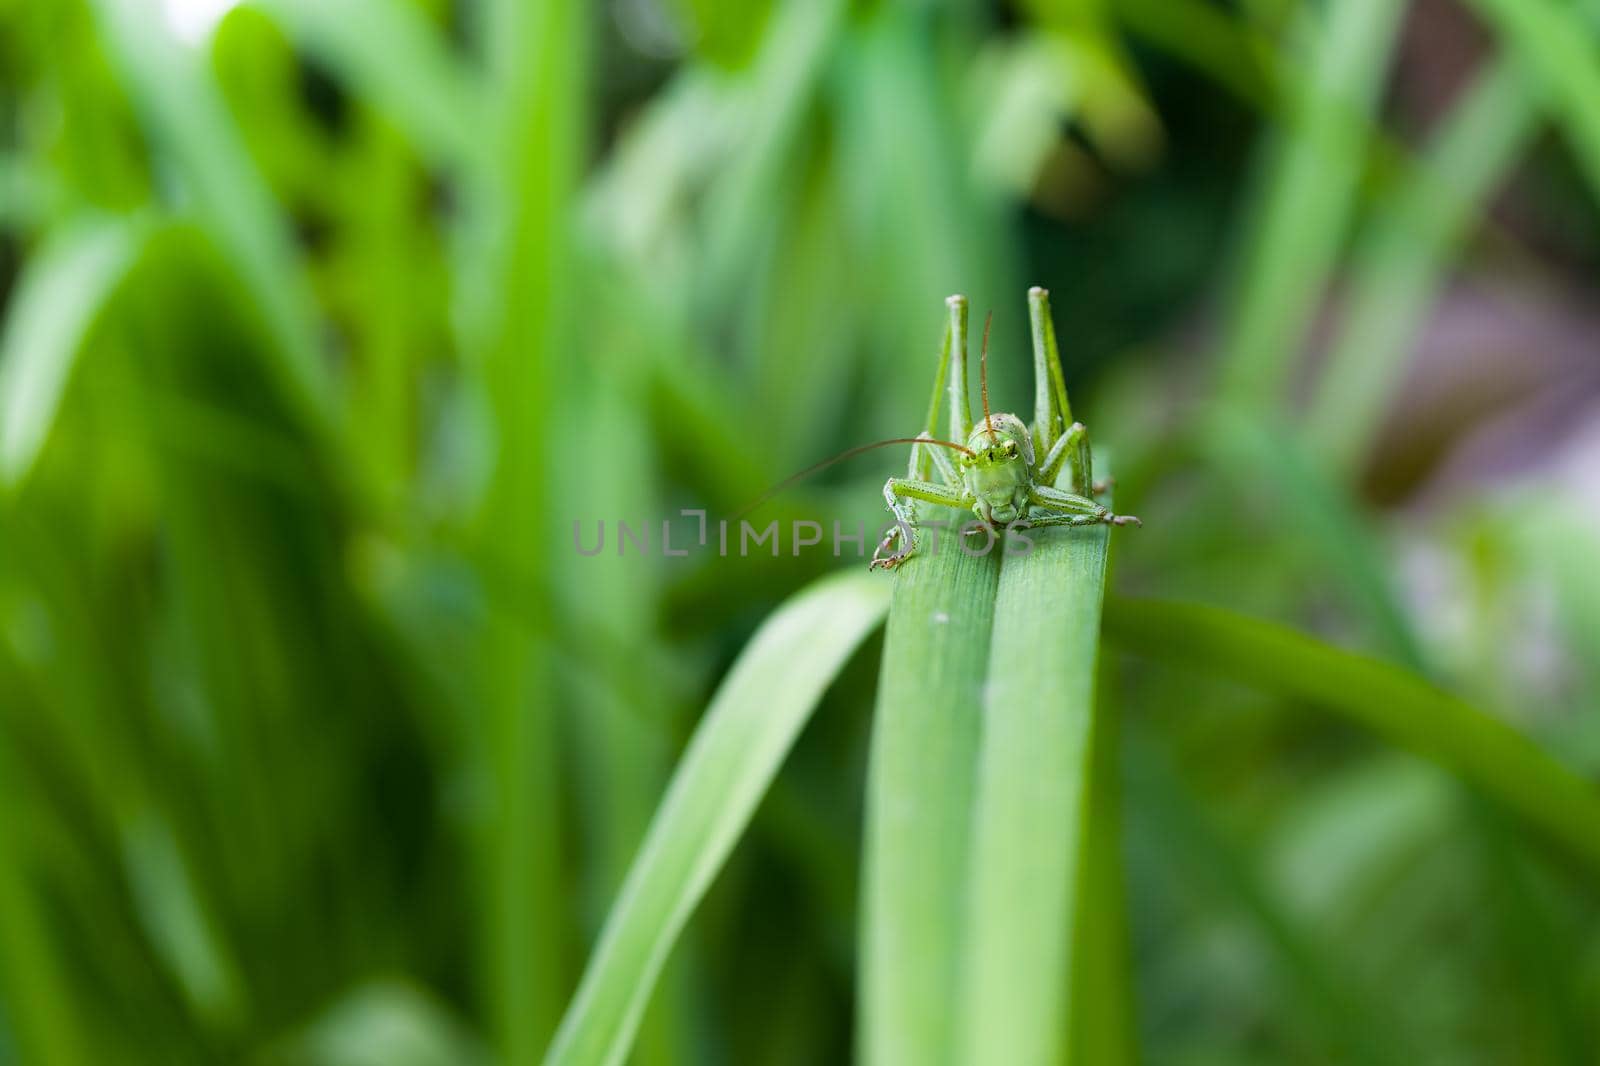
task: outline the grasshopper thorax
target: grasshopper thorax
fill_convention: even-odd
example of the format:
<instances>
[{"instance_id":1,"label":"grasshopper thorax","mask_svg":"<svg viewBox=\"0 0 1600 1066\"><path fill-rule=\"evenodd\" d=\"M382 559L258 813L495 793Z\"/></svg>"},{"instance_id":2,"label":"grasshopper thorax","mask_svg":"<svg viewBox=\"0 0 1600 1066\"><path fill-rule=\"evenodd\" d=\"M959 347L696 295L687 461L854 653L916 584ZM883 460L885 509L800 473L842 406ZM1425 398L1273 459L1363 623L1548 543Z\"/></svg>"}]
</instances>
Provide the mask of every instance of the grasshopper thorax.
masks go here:
<instances>
[{"instance_id":1,"label":"grasshopper thorax","mask_svg":"<svg viewBox=\"0 0 1600 1066\"><path fill-rule=\"evenodd\" d=\"M1031 486L1034 455L1031 433L1019 417L1006 413L996 413L977 423L965 444L970 454L962 456L959 463L965 489L975 500L973 508L978 517L991 524L1004 524L1014 521L1026 512L1028 492Z\"/></svg>"}]
</instances>

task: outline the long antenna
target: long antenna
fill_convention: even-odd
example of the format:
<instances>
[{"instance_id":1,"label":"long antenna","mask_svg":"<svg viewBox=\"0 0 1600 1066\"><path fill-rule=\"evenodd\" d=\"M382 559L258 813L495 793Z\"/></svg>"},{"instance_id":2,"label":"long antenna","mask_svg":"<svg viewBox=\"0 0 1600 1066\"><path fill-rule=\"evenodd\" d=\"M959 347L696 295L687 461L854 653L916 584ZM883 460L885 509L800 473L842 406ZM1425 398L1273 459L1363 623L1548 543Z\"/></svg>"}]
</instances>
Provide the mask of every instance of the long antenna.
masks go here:
<instances>
[{"instance_id":1,"label":"long antenna","mask_svg":"<svg viewBox=\"0 0 1600 1066\"><path fill-rule=\"evenodd\" d=\"M980 356L980 376L981 398L985 421L985 428L993 444L996 440L993 428L988 396L986 367L987 363L987 353L992 315L992 309L986 316Z\"/></svg>"},{"instance_id":2,"label":"long antenna","mask_svg":"<svg viewBox=\"0 0 1600 1066\"><path fill-rule=\"evenodd\" d=\"M734 514L730 520L735 521L745 517L782 491L812 475L831 466L877 448L898 444L927 444L954 449L970 457L975 453L960 443L924 437L912 438L894 438L877 441L854 447L808 467L774 485L760 496Z\"/></svg>"}]
</instances>

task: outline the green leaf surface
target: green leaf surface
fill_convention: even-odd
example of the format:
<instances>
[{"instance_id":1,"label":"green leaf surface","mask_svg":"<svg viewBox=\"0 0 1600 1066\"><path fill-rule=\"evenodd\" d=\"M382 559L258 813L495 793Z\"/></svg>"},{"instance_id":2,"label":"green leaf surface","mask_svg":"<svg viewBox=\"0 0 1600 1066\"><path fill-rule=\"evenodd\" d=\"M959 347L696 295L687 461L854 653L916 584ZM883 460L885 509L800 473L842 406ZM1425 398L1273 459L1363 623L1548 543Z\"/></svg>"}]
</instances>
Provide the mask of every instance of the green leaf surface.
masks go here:
<instances>
[{"instance_id":1,"label":"green leaf surface","mask_svg":"<svg viewBox=\"0 0 1600 1066\"><path fill-rule=\"evenodd\" d=\"M1479 76L1447 118L1419 162L1380 209L1354 255L1349 308L1321 379L1306 427L1316 451L1348 478L1371 444L1388 395L1406 363L1406 353L1429 312L1457 248L1481 208L1521 157L1539 122L1541 97L1534 76L1517 57L1503 58Z\"/></svg>"},{"instance_id":2,"label":"green leaf surface","mask_svg":"<svg viewBox=\"0 0 1600 1066\"><path fill-rule=\"evenodd\" d=\"M549 1066L623 1062L655 982L679 933L733 848L828 684L862 640L875 628L888 605L888 583L879 575L853 571L825 578L799 593L760 628L720 687L680 763L604 929L578 991L545 1060Z\"/></svg>"},{"instance_id":3,"label":"green leaf surface","mask_svg":"<svg viewBox=\"0 0 1600 1066\"><path fill-rule=\"evenodd\" d=\"M20 1056L14 1061L36 1061L71 1066L99 1061L97 1039L79 1021L86 1016L79 987L53 939L48 919L50 902L41 893L28 854L23 820L14 815L0 821L0 964L0 985L6 1000L7 1046L0 1047L0 1058L8 1059L13 1046ZM0 786L11 797L16 787L16 756L9 743L0 745ZM13 698L11 649L0 639L0 694ZM14 812L23 808L13 800L9 805Z\"/></svg>"},{"instance_id":4,"label":"green leaf surface","mask_svg":"<svg viewBox=\"0 0 1600 1066\"><path fill-rule=\"evenodd\" d=\"M97 216L76 220L52 236L36 254L21 277L0 337L0 483L15 485L25 477L46 440L79 353L98 315L138 257L145 231L140 221Z\"/></svg>"},{"instance_id":5,"label":"green leaf surface","mask_svg":"<svg viewBox=\"0 0 1600 1066\"><path fill-rule=\"evenodd\" d=\"M1069 949L1086 815L1095 672L1109 527L1031 531L1036 543L1031 552L1003 560L982 707L982 736L974 806L962 991L957 1008L965 1024L959 1043L960 1061L971 1063L1051 1064L1059 1060L1066 1027L1059 1021L1068 994Z\"/></svg>"},{"instance_id":6,"label":"green leaf surface","mask_svg":"<svg viewBox=\"0 0 1600 1066\"><path fill-rule=\"evenodd\" d=\"M1307 702L1344 715L1395 744L1442 765L1544 831L1584 861L1600 870L1600 793L1511 726L1403 670L1329 646L1285 627L1204 605L1135 600L1114 602L1107 610L1107 634L1127 649Z\"/></svg>"},{"instance_id":7,"label":"green leaf surface","mask_svg":"<svg viewBox=\"0 0 1600 1066\"><path fill-rule=\"evenodd\" d=\"M361 0L257 0L255 5L282 24L288 32L340 73L434 164L465 168L482 162L485 147L478 133L483 105L481 89L459 58L453 54L444 35L414 4Z\"/></svg>"},{"instance_id":8,"label":"green leaf surface","mask_svg":"<svg viewBox=\"0 0 1600 1066\"><path fill-rule=\"evenodd\" d=\"M1302 7L1298 52L1286 61L1305 69L1306 77L1289 85L1288 123L1274 149L1231 321L1225 345L1224 394L1232 402L1251 403L1273 400L1281 390L1344 238L1347 221L1353 209L1369 138L1369 119L1383 81L1404 5L1387 0L1350 0L1344 3Z\"/></svg>"},{"instance_id":9,"label":"green leaf surface","mask_svg":"<svg viewBox=\"0 0 1600 1066\"><path fill-rule=\"evenodd\" d=\"M1426 655L1396 594L1382 542L1349 493L1329 476L1296 432L1280 420L1268 414L1244 415L1235 410L1216 414L1205 442L1216 468L1233 482L1233 491L1242 496L1262 486L1271 492L1274 520L1295 531L1298 541L1306 546L1312 566L1340 577L1339 594L1367 621L1376 643L1385 653L1409 668L1420 669L1426 664Z\"/></svg>"},{"instance_id":10,"label":"green leaf surface","mask_svg":"<svg viewBox=\"0 0 1600 1066\"><path fill-rule=\"evenodd\" d=\"M260 315L276 356L273 366L286 392L312 419L312 425L325 428L334 411L334 380L328 366L321 360L317 338L317 314L307 276L302 269L288 222L251 157L202 54L178 40L167 20L142 0L94 0L101 34L156 147L168 157L208 230L230 262Z\"/></svg>"},{"instance_id":11,"label":"green leaf surface","mask_svg":"<svg viewBox=\"0 0 1600 1066\"><path fill-rule=\"evenodd\" d=\"M1600 48L1596 47L1594 17L1598 6L1587 0L1582 9L1545 0L1473 0L1472 6L1519 56L1530 72L1542 81L1561 120L1562 129L1595 193L1600 194Z\"/></svg>"},{"instance_id":12,"label":"green leaf surface","mask_svg":"<svg viewBox=\"0 0 1600 1066\"><path fill-rule=\"evenodd\" d=\"M479 517L485 544L503 548L513 572L540 582L550 567L555 523L549 503L553 484L547 454L550 414L581 409L558 356L577 344L580 278L575 211L589 118L590 8L573 0L536 4L497 0L482 6L473 24L475 45L484 62L487 156L493 163L466 186L454 256L458 273L453 309L484 391L495 440L494 465ZM483 704L495 802L482 842L491 868L480 931L485 983L499 990L493 1007L501 1057L522 1064L536 1059L559 1023L568 975L562 933L573 919L572 888L564 875L563 806L571 771L558 750L563 704L548 697L553 684L550 651L507 603L489 615L480 639Z\"/></svg>"},{"instance_id":13,"label":"green leaf surface","mask_svg":"<svg viewBox=\"0 0 1600 1066\"><path fill-rule=\"evenodd\" d=\"M984 689L989 675L989 649L1001 568L998 551L971 558L941 530L937 545L906 561L896 573L880 677L869 770L862 902L859 1054L871 1066L927 1066L952 1060L973 801Z\"/></svg>"},{"instance_id":14,"label":"green leaf surface","mask_svg":"<svg viewBox=\"0 0 1600 1066\"><path fill-rule=\"evenodd\" d=\"M1128 874L1123 848L1122 718L1113 674L1102 644L1089 742L1087 797L1077 864L1078 877L1071 940L1066 1061L1091 1066L1128 1066L1140 1062L1129 921Z\"/></svg>"},{"instance_id":15,"label":"green leaf surface","mask_svg":"<svg viewBox=\"0 0 1600 1066\"><path fill-rule=\"evenodd\" d=\"M1114 802L1093 812L1091 798L1116 789L1114 735L1093 733L1095 680L1109 529L1102 527L1030 531L1031 549L1017 543L975 559L948 543L939 554L911 559L898 574L889 623L870 771L863 916L862 1059L871 1063L1050 1063L1063 1060L1069 1046L1093 1048L1099 1062L1128 1061L1126 972L1116 957L1123 950L1119 839L1111 823L1094 833L1096 820L1117 818ZM1068 989L1082 949L1103 969L1084 989ZM1100 929L1080 925L1080 892L1104 901ZM1106 1016L1079 1040L1068 1022L1092 1011ZM1094 1007L1068 1008L1080 990ZM1097 751L1102 787L1093 788Z\"/></svg>"},{"instance_id":16,"label":"green leaf surface","mask_svg":"<svg viewBox=\"0 0 1600 1066\"><path fill-rule=\"evenodd\" d=\"M846 6L838 0L786 4L773 15L774 25L747 76L748 126L735 155L717 175L709 196L705 276L699 283L714 292L749 281L738 273L762 240L769 237L776 219L772 204L789 200L784 187L795 178L793 163L807 108L825 69L825 60Z\"/></svg>"},{"instance_id":17,"label":"green leaf surface","mask_svg":"<svg viewBox=\"0 0 1600 1066\"><path fill-rule=\"evenodd\" d=\"M1361 1064L1406 1062L1411 1038L1383 1004L1372 1002L1366 991L1331 958L1321 939L1326 923L1320 925L1284 906L1270 884L1263 881L1250 854L1240 848L1204 801L1188 784L1161 742L1137 729L1129 729L1127 749L1131 790L1147 813L1157 816L1172 845L1162 859L1172 865L1162 875L1183 879L1186 891L1214 892L1251 927L1274 959L1274 981L1283 983L1280 993L1296 1001L1317 1041L1327 1050L1318 1061ZM1117 607L1115 600L1108 607L1108 637L1112 636L1109 617Z\"/></svg>"}]
</instances>

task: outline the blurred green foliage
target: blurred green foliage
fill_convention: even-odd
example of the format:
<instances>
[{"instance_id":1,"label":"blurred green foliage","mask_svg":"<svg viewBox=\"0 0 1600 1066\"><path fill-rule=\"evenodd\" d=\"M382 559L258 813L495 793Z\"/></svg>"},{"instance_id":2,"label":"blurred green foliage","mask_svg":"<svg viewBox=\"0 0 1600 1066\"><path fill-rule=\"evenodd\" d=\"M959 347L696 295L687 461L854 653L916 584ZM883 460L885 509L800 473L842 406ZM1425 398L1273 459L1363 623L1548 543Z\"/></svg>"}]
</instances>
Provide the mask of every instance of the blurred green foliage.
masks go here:
<instances>
[{"instance_id":1,"label":"blurred green foliage","mask_svg":"<svg viewBox=\"0 0 1600 1066\"><path fill-rule=\"evenodd\" d=\"M1600 772L1600 604L1590 482L1554 479L1560 448L1498 446L1506 476L1483 477L1477 430L1516 419L1533 373L1593 418L1599 393L1580 361L1539 362L1533 326L1474 363L1474 309L1450 329L1451 294L1465 281L1592 339L1600 251L1600 10L1592 0L1393 4L1377 0L1033 0L1028 3L582 0L0 0L0 1063L530 1063L542 1056L699 710L756 624L804 582L841 565L828 551L735 558L573 553L573 522L651 523L687 507L729 515L789 473L833 452L919 425L946 293L995 310L990 373L999 409L1025 406L1027 285L1050 287L1076 407L1117 457L1119 506L1146 524L1119 542L1114 588L1266 616L1389 662L1317 658L1320 688L1256 685L1260 672L1125 611L1140 658L1106 658L1100 688L1118 709L1129 965L1073 981L1130 981L1142 1057L1161 1063L1580 1063L1600 1040L1600 916L1594 871L1476 789L1504 767L1492 741L1447 771L1384 746L1403 704L1364 670L1410 671L1505 719L1579 774ZM664 972L633 1056L647 1064L841 1062L853 1048L863 788L878 642L841 673ZM901 462L880 451L783 493L762 516L880 523L880 479ZM1314 706L1347 686L1377 739ZM1440 65L1456 74L1442 101L1415 90Z\"/></svg>"}]
</instances>

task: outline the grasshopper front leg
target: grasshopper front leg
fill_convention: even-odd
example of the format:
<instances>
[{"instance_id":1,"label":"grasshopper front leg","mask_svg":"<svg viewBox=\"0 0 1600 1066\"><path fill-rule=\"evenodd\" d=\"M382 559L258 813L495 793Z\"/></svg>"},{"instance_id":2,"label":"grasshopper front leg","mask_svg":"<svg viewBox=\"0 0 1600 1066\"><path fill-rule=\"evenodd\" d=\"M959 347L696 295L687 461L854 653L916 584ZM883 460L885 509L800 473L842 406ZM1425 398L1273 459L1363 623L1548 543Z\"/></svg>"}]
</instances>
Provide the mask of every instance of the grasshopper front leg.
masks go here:
<instances>
[{"instance_id":1,"label":"grasshopper front leg","mask_svg":"<svg viewBox=\"0 0 1600 1066\"><path fill-rule=\"evenodd\" d=\"M1029 503L1058 513L1040 515L1028 514L1027 521L1032 528L1056 525L1081 525L1102 523L1112 525L1142 525L1141 520L1134 515L1119 515L1087 496L1036 484L1028 493Z\"/></svg>"},{"instance_id":2,"label":"grasshopper front leg","mask_svg":"<svg viewBox=\"0 0 1600 1066\"><path fill-rule=\"evenodd\" d=\"M884 497L897 522L877 548L869 565L870 569L893 569L902 563L920 548L920 539L913 501L919 500L955 508L970 509L976 500L958 487L906 478L889 478L884 485ZM899 551L884 555L896 541L909 540Z\"/></svg>"}]
</instances>

